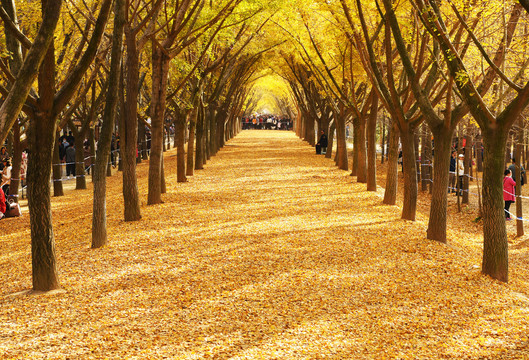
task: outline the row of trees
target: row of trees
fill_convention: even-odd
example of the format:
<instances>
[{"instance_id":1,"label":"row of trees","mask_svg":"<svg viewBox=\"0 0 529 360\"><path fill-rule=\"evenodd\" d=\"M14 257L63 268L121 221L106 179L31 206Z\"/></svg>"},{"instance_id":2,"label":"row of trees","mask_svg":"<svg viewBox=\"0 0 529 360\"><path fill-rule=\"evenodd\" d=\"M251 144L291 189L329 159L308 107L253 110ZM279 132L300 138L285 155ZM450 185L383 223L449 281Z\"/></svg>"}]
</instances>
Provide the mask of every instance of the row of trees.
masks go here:
<instances>
[{"instance_id":1,"label":"row of trees","mask_svg":"<svg viewBox=\"0 0 529 360\"><path fill-rule=\"evenodd\" d=\"M447 191L449 179L449 162L455 131L461 123L479 127L479 147L483 146L483 180L482 205L484 244L482 269L484 273L502 281L508 281L508 247L504 213L502 180L506 162L507 143L513 123L523 121L524 111L529 102L529 78L526 70L529 63L527 42L529 1L481 2L470 0L415 0L403 2L384 0L370 2L341 0L316 3L299 11L297 31L282 27L296 45L296 51L282 54L284 62L280 75L287 81L300 116L296 129L297 133L311 144L315 143L314 134L322 130L332 135L328 138L337 142L336 164L342 169L348 170L347 153L345 149L345 123L351 121L353 128L354 148L351 173L370 190L376 190L375 168L377 119L383 113L389 115L389 158L384 203L395 204L397 189L397 162L399 142L402 149L404 181L403 219L415 220L418 189L418 153L417 133L419 128L426 127L433 138L433 181L429 222L427 234L428 239L446 242L447 206ZM466 168L471 170L472 144L469 137L465 151ZM423 140L423 155L431 154L432 142ZM519 186L519 167L515 175Z\"/></svg>"},{"instance_id":2,"label":"row of trees","mask_svg":"<svg viewBox=\"0 0 529 360\"><path fill-rule=\"evenodd\" d=\"M69 126L80 142L100 124L94 173L94 209L91 247L101 247L107 242L105 182L113 132L118 128L123 176L124 220L135 221L141 219L140 199L136 179L136 153L148 126L152 135L149 168L147 204L160 204L165 188L163 157L165 128L174 125L178 182L183 182L210 159L239 128L238 118L242 114L269 107L295 118L296 133L314 145L316 132L323 129L337 145L336 162L339 169L350 169L346 143L346 123L352 122L354 143L352 174L370 190L376 190L376 125L382 114L389 116L389 156L385 203L396 203L398 146L400 137L404 163L404 202L401 218L415 220L418 185L416 129L427 126L434 140L432 202L427 238L446 243L447 186L451 142L456 128L463 122L478 125L484 149L483 164L484 273L503 281L508 281L508 257L501 184L505 162L506 142L513 123L520 120L529 100L527 80L527 0L498 2L414 0L404 2L345 0L288 0L282 1L236 0L209 1L203 0L164 1L160 0L95 0L91 1L59 0L25 1L1 0L0 17L4 26L0 56L0 143L8 139L14 150L14 179L23 147L29 148L28 185L33 264L33 289L48 290L58 287L50 203L49 176L60 177L56 142L57 132ZM54 194L61 195L61 181L55 181ZM84 178L79 177L77 187L85 187ZM466 152L469 167L471 150Z\"/></svg>"},{"instance_id":3,"label":"row of trees","mask_svg":"<svg viewBox=\"0 0 529 360\"><path fill-rule=\"evenodd\" d=\"M32 249L33 289L46 291L59 287L50 203L51 198L50 179L53 168L55 180L60 178L58 155L57 134L67 127L74 133L78 150L87 136L94 145L94 127L99 126L97 150L93 172L93 204L92 249L107 244L106 207L106 178L113 135L119 136L125 221L136 221L141 218L140 199L136 176L138 140L145 136L145 126L150 127L151 139L147 204L161 204L165 186L163 163L164 131L172 125L175 129L179 182L184 182L199 169L239 130L239 117L256 101L251 87L259 77L258 70L264 54L281 43L277 39L261 41L260 48L255 44L275 7L264 9L259 2L236 0L210 1L198 0L170 1L154 0L105 0L86 2L51 0L18 3L13 0L2 0L0 14L4 27L2 42L5 46L0 61L1 84L0 144L7 140L12 146L15 160L11 193L17 193L22 148L29 149L27 177ZM62 182L54 181L54 195L62 195ZM85 176L78 176L77 188L86 188ZM78 163L82 165L82 151L77 151L81 157ZM186 150L186 132L189 137Z\"/></svg>"}]
</instances>

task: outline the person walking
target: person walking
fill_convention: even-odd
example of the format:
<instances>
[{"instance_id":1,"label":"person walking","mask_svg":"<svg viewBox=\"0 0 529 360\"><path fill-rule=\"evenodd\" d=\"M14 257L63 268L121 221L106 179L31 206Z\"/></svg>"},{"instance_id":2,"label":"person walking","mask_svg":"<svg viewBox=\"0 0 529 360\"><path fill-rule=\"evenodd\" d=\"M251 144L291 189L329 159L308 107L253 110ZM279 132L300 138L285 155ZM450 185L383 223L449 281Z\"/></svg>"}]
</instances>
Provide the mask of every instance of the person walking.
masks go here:
<instances>
[{"instance_id":1,"label":"person walking","mask_svg":"<svg viewBox=\"0 0 529 360\"><path fill-rule=\"evenodd\" d=\"M510 169L506 169L504 173L505 176L503 182L503 196L505 203L505 208L504 206L506 220L511 220L509 209L511 204L515 202L515 187L516 183L512 178L512 173Z\"/></svg>"},{"instance_id":2,"label":"person walking","mask_svg":"<svg viewBox=\"0 0 529 360\"><path fill-rule=\"evenodd\" d=\"M74 145L72 142L66 149L65 159L66 163L66 169L67 175L69 178L70 174L75 177L75 168L76 163L75 154L76 150Z\"/></svg>"},{"instance_id":3,"label":"person walking","mask_svg":"<svg viewBox=\"0 0 529 360\"><path fill-rule=\"evenodd\" d=\"M318 145L320 146L321 150L321 154L326 154L328 143L328 139L323 130L322 129L320 138L317 144Z\"/></svg>"}]
</instances>

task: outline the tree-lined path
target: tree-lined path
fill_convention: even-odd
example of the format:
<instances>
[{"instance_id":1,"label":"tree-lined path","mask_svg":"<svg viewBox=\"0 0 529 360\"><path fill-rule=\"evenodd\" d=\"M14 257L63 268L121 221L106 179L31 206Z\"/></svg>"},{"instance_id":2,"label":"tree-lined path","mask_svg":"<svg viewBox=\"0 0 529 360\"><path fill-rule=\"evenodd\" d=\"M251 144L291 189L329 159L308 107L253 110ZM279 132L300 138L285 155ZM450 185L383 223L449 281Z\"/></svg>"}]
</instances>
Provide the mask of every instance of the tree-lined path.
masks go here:
<instances>
[{"instance_id":1,"label":"tree-lined path","mask_svg":"<svg viewBox=\"0 0 529 360\"><path fill-rule=\"evenodd\" d=\"M73 191L51 201L62 293L39 295L9 295L31 287L31 263L28 216L0 221L0 272L3 286L0 301L0 358L125 358L234 359L481 358L526 358L528 353L529 291L526 250L511 249L511 282L507 285L480 274L481 235L449 230L449 245L426 240L427 218L420 213L416 222L400 220L400 207L382 205L381 193L365 192L365 184L356 183L347 171L337 169L331 160L314 154L314 149L288 131L242 131L186 183L177 183L175 151L166 153L165 170L168 191L162 204L146 207L148 164L138 166L138 184L143 203L141 222L122 222L121 179L115 176L108 179L108 220L112 230L108 247L90 251L91 189Z\"/></svg>"}]
</instances>

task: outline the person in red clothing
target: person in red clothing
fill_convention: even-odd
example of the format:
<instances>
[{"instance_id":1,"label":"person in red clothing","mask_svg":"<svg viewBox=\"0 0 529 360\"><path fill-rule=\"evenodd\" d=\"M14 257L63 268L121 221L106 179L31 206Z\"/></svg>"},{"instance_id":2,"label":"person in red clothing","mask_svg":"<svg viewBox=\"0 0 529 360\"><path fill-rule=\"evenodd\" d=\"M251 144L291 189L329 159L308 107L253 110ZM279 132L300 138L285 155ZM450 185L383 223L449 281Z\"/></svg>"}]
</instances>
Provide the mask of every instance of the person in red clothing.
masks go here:
<instances>
[{"instance_id":1,"label":"person in red clothing","mask_svg":"<svg viewBox=\"0 0 529 360\"><path fill-rule=\"evenodd\" d=\"M4 216L5 218L6 206L6 201L4 192L0 189L0 218L1 220Z\"/></svg>"},{"instance_id":2,"label":"person in red clothing","mask_svg":"<svg viewBox=\"0 0 529 360\"><path fill-rule=\"evenodd\" d=\"M515 187L516 183L512 178L512 174L510 170L506 169L504 173L505 176L503 182L503 196L505 203L505 214L506 220L511 220L509 209L511 204L515 202Z\"/></svg>"}]
</instances>

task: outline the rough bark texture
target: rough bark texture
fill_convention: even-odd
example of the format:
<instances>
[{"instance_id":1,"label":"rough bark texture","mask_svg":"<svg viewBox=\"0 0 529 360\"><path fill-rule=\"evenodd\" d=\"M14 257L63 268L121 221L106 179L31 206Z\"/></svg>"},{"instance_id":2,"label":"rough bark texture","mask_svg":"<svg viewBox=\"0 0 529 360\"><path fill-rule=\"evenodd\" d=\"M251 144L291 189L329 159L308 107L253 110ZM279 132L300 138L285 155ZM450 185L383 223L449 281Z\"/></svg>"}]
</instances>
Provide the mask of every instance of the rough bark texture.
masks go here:
<instances>
[{"instance_id":1,"label":"rough bark texture","mask_svg":"<svg viewBox=\"0 0 529 360\"><path fill-rule=\"evenodd\" d=\"M28 162L28 205L30 217L32 261L32 274L33 290L48 291L59 287L52 220L51 207L51 196L49 182L52 164L52 155L55 143L56 119L51 113L53 105L53 96L55 92L54 61L55 63L53 41L48 48L48 52L42 64L39 74L39 109L31 121L28 136L29 153Z\"/></svg>"},{"instance_id":2,"label":"rough bark texture","mask_svg":"<svg viewBox=\"0 0 529 360\"><path fill-rule=\"evenodd\" d=\"M175 137L177 153L177 182L187 182L186 171L186 164L185 141L185 133L186 119L184 115L178 117L175 121Z\"/></svg>"},{"instance_id":3,"label":"rough bark texture","mask_svg":"<svg viewBox=\"0 0 529 360\"><path fill-rule=\"evenodd\" d=\"M415 150L415 143L414 139L415 137L413 129L408 129L402 132L401 133L404 173L404 196L402 214L402 219L410 220L414 221L416 216L417 198L418 194L417 173Z\"/></svg>"},{"instance_id":4,"label":"rough bark texture","mask_svg":"<svg viewBox=\"0 0 529 360\"><path fill-rule=\"evenodd\" d=\"M86 179L84 167L84 150L83 146L84 142L84 135L79 134L75 139L75 148L76 152L75 155L76 183L76 190L85 189L87 188L86 183Z\"/></svg>"},{"instance_id":5,"label":"rough bark texture","mask_svg":"<svg viewBox=\"0 0 529 360\"><path fill-rule=\"evenodd\" d=\"M367 191L376 191L377 186L376 181L376 129L378 113L378 97L375 92L373 94L371 108L367 126Z\"/></svg>"},{"instance_id":6,"label":"rough bark texture","mask_svg":"<svg viewBox=\"0 0 529 360\"><path fill-rule=\"evenodd\" d=\"M54 191L53 195L56 197L60 196L64 196L63 186L62 179L62 167L59 154L59 145L56 143L53 150L53 179L52 177Z\"/></svg>"},{"instance_id":7,"label":"rough bark texture","mask_svg":"<svg viewBox=\"0 0 529 360\"><path fill-rule=\"evenodd\" d=\"M165 108L167 92L167 83L169 72L169 65L170 59L159 46L152 51L152 81L153 85L151 105L151 145L148 182L148 205L157 204L162 203L161 194L163 145Z\"/></svg>"},{"instance_id":8,"label":"rough bark texture","mask_svg":"<svg viewBox=\"0 0 529 360\"><path fill-rule=\"evenodd\" d=\"M449 179L449 174L451 147L451 138L453 131L442 126L433 130L435 149L433 162L434 166L433 172L434 176L429 221L427 232L427 239L434 240L444 243L446 242L447 200L447 195Z\"/></svg>"},{"instance_id":9,"label":"rough bark texture","mask_svg":"<svg viewBox=\"0 0 529 360\"><path fill-rule=\"evenodd\" d=\"M501 281L508 282L508 246L505 219L505 215L503 207L503 191L504 151L506 144L506 136L505 132L488 130L483 132L484 152L484 165L482 189L483 199L483 223L484 243L482 269L483 273Z\"/></svg>"},{"instance_id":10,"label":"rough bark texture","mask_svg":"<svg viewBox=\"0 0 529 360\"><path fill-rule=\"evenodd\" d=\"M124 217L125 221L136 221L141 219L139 192L137 184L136 167L137 143L137 105L139 78L139 69L137 47L135 36L128 28L125 32L127 49L126 94L127 99L124 108L125 108L121 134L121 142L120 146L123 174Z\"/></svg>"},{"instance_id":11,"label":"rough bark texture","mask_svg":"<svg viewBox=\"0 0 529 360\"><path fill-rule=\"evenodd\" d=\"M93 192L92 240L91 248L99 248L107 244L108 239L107 235L106 198L106 183L105 168L109 167L112 136L114 126L120 79L120 71L122 59L123 35L123 30L125 18L125 0L115 0L114 25L112 51L108 87L101 131L99 139L96 160L92 171L92 177L94 185Z\"/></svg>"},{"instance_id":12,"label":"rough bark texture","mask_svg":"<svg viewBox=\"0 0 529 360\"><path fill-rule=\"evenodd\" d=\"M517 236L519 237L524 235L523 218L523 207L521 199L522 192L521 179L521 170L520 166L522 162L523 132L523 121L521 118L519 121L519 126L517 132L517 139L515 147L515 152L514 157L516 161L515 177L516 187L516 214Z\"/></svg>"},{"instance_id":13,"label":"rough bark texture","mask_svg":"<svg viewBox=\"0 0 529 360\"><path fill-rule=\"evenodd\" d=\"M336 164L339 169L345 170L349 170L348 158L346 140L345 120L345 116L342 114L335 117L336 129L336 142L337 146L336 155Z\"/></svg>"},{"instance_id":14,"label":"rough bark texture","mask_svg":"<svg viewBox=\"0 0 529 360\"><path fill-rule=\"evenodd\" d=\"M189 134L187 153L187 161L186 176L194 176L194 162L195 140L195 135L196 123L198 111L198 107L196 106L192 109L190 117Z\"/></svg>"},{"instance_id":15,"label":"rough bark texture","mask_svg":"<svg viewBox=\"0 0 529 360\"><path fill-rule=\"evenodd\" d=\"M390 129L389 138L388 158L387 165L387 171L385 191L384 196L383 203L389 205L395 205L396 203L398 180L398 158L399 130L395 121Z\"/></svg>"},{"instance_id":16,"label":"rough bark texture","mask_svg":"<svg viewBox=\"0 0 529 360\"><path fill-rule=\"evenodd\" d=\"M204 122L205 120L203 114L203 108L200 104L199 107L197 117L196 135L196 139L195 170L199 170L204 168L204 159L205 139Z\"/></svg>"}]
</instances>

